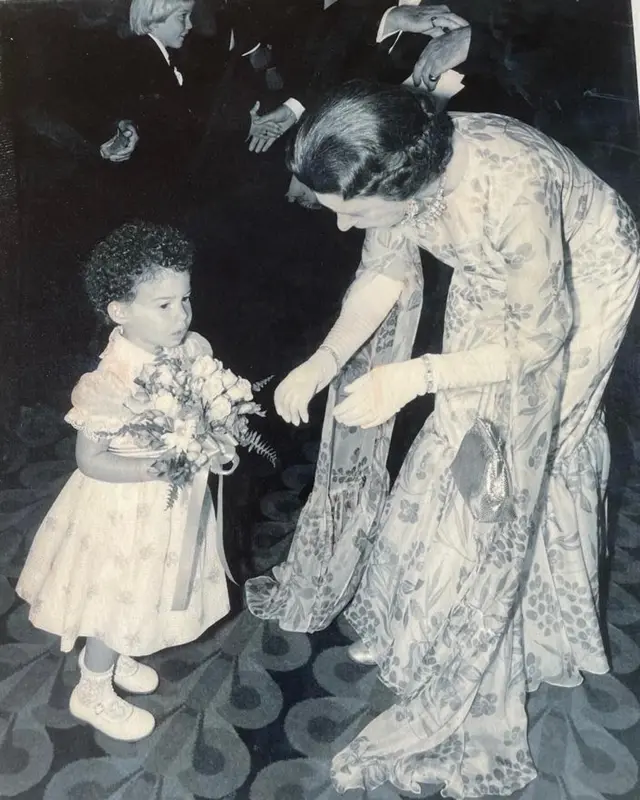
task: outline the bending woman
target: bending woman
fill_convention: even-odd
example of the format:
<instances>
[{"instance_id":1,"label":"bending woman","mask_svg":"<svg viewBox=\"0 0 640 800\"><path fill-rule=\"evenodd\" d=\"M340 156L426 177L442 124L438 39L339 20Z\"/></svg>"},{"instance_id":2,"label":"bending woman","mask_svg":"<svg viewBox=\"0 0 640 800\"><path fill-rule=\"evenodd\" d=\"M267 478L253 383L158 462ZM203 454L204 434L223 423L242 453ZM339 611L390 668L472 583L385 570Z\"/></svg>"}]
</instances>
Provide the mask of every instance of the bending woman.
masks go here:
<instances>
[{"instance_id":1,"label":"bending woman","mask_svg":"<svg viewBox=\"0 0 640 800\"><path fill-rule=\"evenodd\" d=\"M601 400L637 294L639 267L638 233L632 214L621 198L561 145L519 121L491 114L433 114L427 97L408 88L354 82L333 93L299 128L290 164L293 174L337 214L338 228L367 228L361 264L338 320L321 347L277 387L276 404L285 421L306 419L309 399L332 381L314 489L300 519L287 562L247 586L249 609L289 630L318 630L351 602L346 615L362 640L350 651L357 660L377 662L380 678L398 694L396 704L371 722L333 761L333 778L339 790L390 782L404 790L417 790L420 782L444 782L444 795L457 798L512 793L536 776L528 749L525 695L544 681L563 687L580 684L582 671L601 674L609 670L598 619L598 562L605 544L603 505L610 462ZM454 270L446 308L443 354L410 358L423 293L419 247L426 249ZM427 392L435 393L435 409L411 447L391 493L387 495L386 458L394 415L407 403ZM478 439L478 419L489 426L490 436Z\"/></svg>"}]
</instances>

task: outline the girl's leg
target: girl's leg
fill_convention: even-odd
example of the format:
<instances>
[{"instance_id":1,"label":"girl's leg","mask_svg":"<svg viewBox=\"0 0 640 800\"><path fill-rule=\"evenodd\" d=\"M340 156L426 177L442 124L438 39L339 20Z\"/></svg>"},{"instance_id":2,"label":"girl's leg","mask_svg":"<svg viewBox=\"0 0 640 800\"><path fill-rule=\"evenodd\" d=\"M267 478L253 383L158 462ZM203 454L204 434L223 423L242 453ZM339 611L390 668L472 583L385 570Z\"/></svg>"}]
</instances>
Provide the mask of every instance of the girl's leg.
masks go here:
<instances>
[{"instance_id":1,"label":"girl's leg","mask_svg":"<svg viewBox=\"0 0 640 800\"><path fill-rule=\"evenodd\" d=\"M93 673L104 673L114 667L114 681L117 686L128 692L136 694L147 694L155 691L159 682L157 673L150 667L125 656L120 655L96 638L88 637L82 656L83 664Z\"/></svg>"},{"instance_id":2,"label":"girl's leg","mask_svg":"<svg viewBox=\"0 0 640 800\"><path fill-rule=\"evenodd\" d=\"M89 637L86 641L86 645L84 655L84 663L89 670L96 673L102 673L106 672L115 666L118 656L116 652L109 648L98 639Z\"/></svg>"}]
</instances>

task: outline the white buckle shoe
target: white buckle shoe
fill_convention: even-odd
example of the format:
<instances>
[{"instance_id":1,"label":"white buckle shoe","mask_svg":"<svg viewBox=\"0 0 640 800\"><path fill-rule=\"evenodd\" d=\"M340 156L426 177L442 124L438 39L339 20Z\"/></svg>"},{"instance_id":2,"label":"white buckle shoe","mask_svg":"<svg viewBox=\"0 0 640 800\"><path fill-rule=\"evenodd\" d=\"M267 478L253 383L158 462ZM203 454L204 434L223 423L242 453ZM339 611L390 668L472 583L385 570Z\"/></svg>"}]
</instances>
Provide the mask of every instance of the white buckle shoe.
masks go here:
<instances>
[{"instance_id":1,"label":"white buckle shoe","mask_svg":"<svg viewBox=\"0 0 640 800\"><path fill-rule=\"evenodd\" d=\"M351 660L359 664L368 666L375 665L377 661L373 651L366 647L363 642L360 640L351 644L347 649L347 654Z\"/></svg>"},{"instance_id":2,"label":"white buckle shoe","mask_svg":"<svg viewBox=\"0 0 640 800\"><path fill-rule=\"evenodd\" d=\"M155 720L152 714L125 701L115 693L112 683L113 668L104 673L93 673L82 665L80 681L71 693L69 708L74 717L89 724L97 730L116 740L132 742L145 738L152 732L155 726Z\"/></svg>"},{"instance_id":3,"label":"white buckle shoe","mask_svg":"<svg viewBox=\"0 0 640 800\"><path fill-rule=\"evenodd\" d=\"M70 700L69 708L74 717L90 725L113 739L130 742L138 741L150 735L155 726L155 720L152 714L129 703L117 696L114 691L111 698L95 702L86 701L80 685L73 690Z\"/></svg>"},{"instance_id":4,"label":"white buckle shoe","mask_svg":"<svg viewBox=\"0 0 640 800\"><path fill-rule=\"evenodd\" d=\"M114 672L114 683L120 688L132 694L148 694L154 692L157 688L159 684L159 680L158 673L152 668L147 665L140 663L128 656L120 655L117 660Z\"/></svg>"},{"instance_id":5,"label":"white buckle shoe","mask_svg":"<svg viewBox=\"0 0 640 800\"><path fill-rule=\"evenodd\" d=\"M156 690L159 684L159 677L157 672L150 667L135 660L129 656L119 655L115 667L113 677L114 684L125 691L132 694L149 694ZM79 653L79 663L81 670L85 668L85 647Z\"/></svg>"}]
</instances>

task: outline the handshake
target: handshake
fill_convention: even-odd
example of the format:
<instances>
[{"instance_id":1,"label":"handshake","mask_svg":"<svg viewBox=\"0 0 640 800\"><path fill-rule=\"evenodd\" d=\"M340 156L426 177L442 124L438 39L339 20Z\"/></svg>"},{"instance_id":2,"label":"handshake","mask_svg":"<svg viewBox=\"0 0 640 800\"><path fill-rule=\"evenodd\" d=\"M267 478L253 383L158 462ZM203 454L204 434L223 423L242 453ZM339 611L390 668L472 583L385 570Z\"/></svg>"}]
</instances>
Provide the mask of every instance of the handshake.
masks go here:
<instances>
[{"instance_id":1,"label":"handshake","mask_svg":"<svg viewBox=\"0 0 640 800\"><path fill-rule=\"evenodd\" d=\"M464 63L468 55L471 41L471 27L465 19L451 12L448 6L431 4L417 5L408 5L401 2L387 14L381 34L383 38L402 32L422 34L431 38L414 66L411 78L415 86L434 92L442 74ZM287 104L283 104L271 112L259 114L260 103L256 103L250 111L249 150L258 153L266 152L280 136L296 124L298 117Z\"/></svg>"}]
</instances>

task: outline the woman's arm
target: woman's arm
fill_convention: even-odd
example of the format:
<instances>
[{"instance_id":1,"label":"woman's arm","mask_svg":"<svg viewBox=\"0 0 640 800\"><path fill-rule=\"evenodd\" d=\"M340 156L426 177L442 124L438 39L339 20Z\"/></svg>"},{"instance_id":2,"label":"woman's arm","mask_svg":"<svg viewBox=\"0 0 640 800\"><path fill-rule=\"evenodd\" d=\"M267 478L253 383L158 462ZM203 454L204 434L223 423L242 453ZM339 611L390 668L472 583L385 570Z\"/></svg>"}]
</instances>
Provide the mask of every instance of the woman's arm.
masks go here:
<instances>
[{"instance_id":1,"label":"woman's arm","mask_svg":"<svg viewBox=\"0 0 640 800\"><path fill-rule=\"evenodd\" d=\"M153 466L157 459L153 458L131 458L118 455L108 451L109 439L93 440L78 430L76 444L76 460L78 468L84 475L93 479L110 483L130 483L143 482L162 479L160 475L154 471Z\"/></svg>"},{"instance_id":2,"label":"woman's arm","mask_svg":"<svg viewBox=\"0 0 640 800\"><path fill-rule=\"evenodd\" d=\"M378 329L398 300L403 288L402 281L380 274L363 274L352 286L344 301L340 315L320 348L327 350L333 355L336 362L336 373Z\"/></svg>"},{"instance_id":3,"label":"woman's arm","mask_svg":"<svg viewBox=\"0 0 640 800\"><path fill-rule=\"evenodd\" d=\"M363 247L361 264L355 279L346 295L340 315L323 343L311 357L287 376L277 388L274 397L277 412L285 421L295 424L308 421L308 405L312 397L326 387L342 367L375 332L397 302L401 294L408 271L421 269L418 247L396 229L381 230L369 229Z\"/></svg>"},{"instance_id":4,"label":"woman's arm","mask_svg":"<svg viewBox=\"0 0 640 800\"><path fill-rule=\"evenodd\" d=\"M320 347L309 359L291 372L277 388L274 397L277 412L286 421L298 425L300 421L308 422L308 405L312 397L326 387L350 358L373 334L382 323L398 300L404 284L381 274L361 276L351 287L337 321Z\"/></svg>"},{"instance_id":5,"label":"woman's arm","mask_svg":"<svg viewBox=\"0 0 640 800\"><path fill-rule=\"evenodd\" d=\"M504 343L485 345L471 351L427 356L376 368L347 387L348 398L335 408L336 419L343 424L370 427L383 423L418 395L450 388L470 388L509 380L514 412L530 396L553 417L562 376L561 352L572 325L572 307L565 280L564 247L560 186L552 175L534 175L514 182L499 200L509 212L497 230L493 243L496 254L504 263L506 287ZM524 392L520 389L525 380L540 390ZM526 416L531 410L518 412Z\"/></svg>"}]
</instances>

